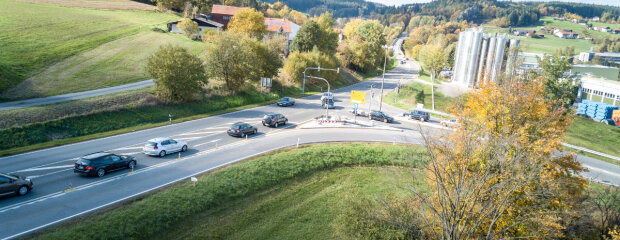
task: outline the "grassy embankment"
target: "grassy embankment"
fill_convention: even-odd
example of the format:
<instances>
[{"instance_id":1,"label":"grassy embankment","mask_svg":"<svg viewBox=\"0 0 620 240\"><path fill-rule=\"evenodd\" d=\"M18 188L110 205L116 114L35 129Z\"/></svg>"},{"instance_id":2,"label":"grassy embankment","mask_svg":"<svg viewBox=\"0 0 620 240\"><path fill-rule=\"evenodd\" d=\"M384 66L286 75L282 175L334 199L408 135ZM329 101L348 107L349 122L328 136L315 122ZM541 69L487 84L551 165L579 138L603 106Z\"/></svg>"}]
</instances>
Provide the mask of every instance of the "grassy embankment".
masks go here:
<instances>
[{"instance_id":1,"label":"grassy embankment","mask_svg":"<svg viewBox=\"0 0 620 240\"><path fill-rule=\"evenodd\" d=\"M566 143L590 149L596 151L619 157L620 157L620 128L599 123L583 117L576 116L575 120L569 129L565 137ZM581 154L603 160L615 164L620 165L618 161L595 155L578 151L579 154Z\"/></svg>"},{"instance_id":2,"label":"grassy embankment","mask_svg":"<svg viewBox=\"0 0 620 240\"><path fill-rule=\"evenodd\" d=\"M415 82L411 82L402 86L398 94L394 91L387 94L384 98L384 102L399 108L406 110L410 110L416 108L418 101L415 99L422 90L424 92L424 96L423 101L425 109L430 109L432 105L431 86L421 83ZM450 105L458 98L452 98L444 95L438 91L436 86L435 88L435 110L445 112L449 112ZM396 101L393 100L396 98Z\"/></svg>"},{"instance_id":3,"label":"grassy embankment","mask_svg":"<svg viewBox=\"0 0 620 240\"><path fill-rule=\"evenodd\" d=\"M186 182L125 204L109 211L73 220L48 230L38 239L89 239L104 236L109 239L121 239L136 238L177 239L198 238L205 239L274 238L289 239L310 238L319 239L352 238L345 228L349 223L341 217L352 207L352 201L367 199L374 203L373 207L380 208L383 200L389 197L398 198L406 194L408 183L423 187L421 167L425 166L424 148L407 145L374 144L330 144L307 146L292 150L286 149L269 155L259 156L245 162L231 166L200 177L196 186ZM393 238L403 233L392 231L383 234Z\"/></svg>"},{"instance_id":4,"label":"grassy embankment","mask_svg":"<svg viewBox=\"0 0 620 240\"><path fill-rule=\"evenodd\" d=\"M3 42L0 46L0 96L3 100L46 96L78 91L89 90L137 81L146 78L144 71L144 60L162 44L171 43L187 47L196 52L201 49L200 44L177 35L153 32L150 28L157 27L165 29L165 23L180 18L176 15L140 10L109 10L73 7L66 7L47 4L28 3L9 0L0 0L0 30L3 34Z\"/></svg>"},{"instance_id":5,"label":"grassy embankment","mask_svg":"<svg viewBox=\"0 0 620 240\"><path fill-rule=\"evenodd\" d=\"M553 54L557 49L561 49L570 46L574 46L576 53L588 51L594 44L588 40L582 39L567 39L559 38L551 33L544 33L545 37L540 39L520 37L522 49L524 52ZM537 34L541 34L540 27L551 27L563 29L570 29L582 36L596 38L596 39L608 36L613 36L613 34L600 32L592 30L586 30L585 26L570 22L571 21L559 21L555 20L551 17L542 17L536 25L537 26L513 28L514 30L518 29L529 30L536 30ZM508 28L499 28L491 26L484 26L485 32L494 33L494 32L507 33ZM588 34L584 36L584 30Z\"/></svg>"}]
</instances>

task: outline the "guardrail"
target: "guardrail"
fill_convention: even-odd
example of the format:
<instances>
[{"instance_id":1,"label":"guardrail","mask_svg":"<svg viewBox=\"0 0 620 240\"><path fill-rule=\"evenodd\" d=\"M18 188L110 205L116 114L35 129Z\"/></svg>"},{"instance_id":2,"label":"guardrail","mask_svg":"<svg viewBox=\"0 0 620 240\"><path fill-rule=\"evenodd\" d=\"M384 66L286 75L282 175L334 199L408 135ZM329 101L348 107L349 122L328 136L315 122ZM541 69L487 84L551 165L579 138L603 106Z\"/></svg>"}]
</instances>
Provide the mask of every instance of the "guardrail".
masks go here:
<instances>
[{"instance_id":1,"label":"guardrail","mask_svg":"<svg viewBox=\"0 0 620 240\"><path fill-rule=\"evenodd\" d=\"M585 148L569 144L565 143L560 143L564 146L569 147L575 149L593 154L611 159L615 160L620 162L620 157L618 157L603 153L595 151Z\"/></svg>"}]
</instances>

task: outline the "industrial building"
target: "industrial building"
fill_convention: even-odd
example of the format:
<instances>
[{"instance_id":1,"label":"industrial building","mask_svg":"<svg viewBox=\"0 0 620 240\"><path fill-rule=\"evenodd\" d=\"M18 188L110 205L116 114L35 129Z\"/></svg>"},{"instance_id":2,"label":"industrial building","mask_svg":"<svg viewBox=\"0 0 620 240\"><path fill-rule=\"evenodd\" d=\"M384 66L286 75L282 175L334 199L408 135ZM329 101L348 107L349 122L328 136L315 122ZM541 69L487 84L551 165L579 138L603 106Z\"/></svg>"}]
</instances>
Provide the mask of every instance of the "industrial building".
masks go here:
<instances>
[{"instance_id":1,"label":"industrial building","mask_svg":"<svg viewBox=\"0 0 620 240\"><path fill-rule=\"evenodd\" d=\"M513 66L517 58L517 48L520 40L507 38L506 34L484 34L482 28L470 28L460 33L456 49L454 74L452 78L452 82L468 87L475 88L482 79L493 81L497 81L501 76L504 65L505 56L507 55L506 71L503 71L508 74L513 74L515 70ZM508 44L508 50L506 48Z\"/></svg>"},{"instance_id":2,"label":"industrial building","mask_svg":"<svg viewBox=\"0 0 620 240\"><path fill-rule=\"evenodd\" d=\"M602 78L586 74L580 75L581 84L580 88L578 92L578 98L602 102L617 106L620 106L620 82L616 81L609 80Z\"/></svg>"}]
</instances>

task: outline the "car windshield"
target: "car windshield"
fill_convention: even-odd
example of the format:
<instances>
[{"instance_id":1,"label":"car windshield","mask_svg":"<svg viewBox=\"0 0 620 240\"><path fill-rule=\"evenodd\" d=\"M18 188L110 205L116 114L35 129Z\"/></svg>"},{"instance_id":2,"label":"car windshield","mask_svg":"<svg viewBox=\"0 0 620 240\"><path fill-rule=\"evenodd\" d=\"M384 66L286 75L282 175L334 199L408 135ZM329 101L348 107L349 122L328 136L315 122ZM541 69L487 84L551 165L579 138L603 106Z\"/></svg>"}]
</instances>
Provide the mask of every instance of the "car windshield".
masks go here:
<instances>
[{"instance_id":1,"label":"car windshield","mask_svg":"<svg viewBox=\"0 0 620 240\"><path fill-rule=\"evenodd\" d=\"M158 144L155 142L148 141L146 144L146 145L151 146L155 146Z\"/></svg>"},{"instance_id":2,"label":"car windshield","mask_svg":"<svg viewBox=\"0 0 620 240\"><path fill-rule=\"evenodd\" d=\"M232 125L231 128L231 129L235 130L240 129L241 125L239 124L234 124L236 125Z\"/></svg>"},{"instance_id":3,"label":"car windshield","mask_svg":"<svg viewBox=\"0 0 620 240\"><path fill-rule=\"evenodd\" d=\"M286 98L283 98L279 101L288 101L290 99Z\"/></svg>"},{"instance_id":4,"label":"car windshield","mask_svg":"<svg viewBox=\"0 0 620 240\"><path fill-rule=\"evenodd\" d=\"M91 161L86 159L81 158L77 160L76 163L78 164L85 165L89 165Z\"/></svg>"},{"instance_id":5,"label":"car windshield","mask_svg":"<svg viewBox=\"0 0 620 240\"><path fill-rule=\"evenodd\" d=\"M329 99L328 102L329 104L333 104L334 103L332 99Z\"/></svg>"},{"instance_id":6,"label":"car windshield","mask_svg":"<svg viewBox=\"0 0 620 240\"><path fill-rule=\"evenodd\" d=\"M266 115L265 114L264 119L274 118L276 116L274 115Z\"/></svg>"},{"instance_id":7,"label":"car windshield","mask_svg":"<svg viewBox=\"0 0 620 240\"><path fill-rule=\"evenodd\" d=\"M1 174L0 172L0 176L1 176L13 179L17 179L18 177L14 175L8 174Z\"/></svg>"}]
</instances>

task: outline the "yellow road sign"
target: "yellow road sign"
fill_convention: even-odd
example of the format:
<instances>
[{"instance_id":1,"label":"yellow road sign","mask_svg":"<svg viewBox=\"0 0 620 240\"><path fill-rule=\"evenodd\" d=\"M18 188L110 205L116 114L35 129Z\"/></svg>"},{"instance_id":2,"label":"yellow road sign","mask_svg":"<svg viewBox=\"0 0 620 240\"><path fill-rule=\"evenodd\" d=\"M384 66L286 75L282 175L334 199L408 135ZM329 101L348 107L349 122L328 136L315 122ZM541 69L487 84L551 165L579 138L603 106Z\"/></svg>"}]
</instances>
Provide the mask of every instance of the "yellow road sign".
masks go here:
<instances>
[{"instance_id":1,"label":"yellow road sign","mask_svg":"<svg viewBox=\"0 0 620 240\"><path fill-rule=\"evenodd\" d=\"M364 104L365 104L366 94L366 92L358 91L351 91L351 103Z\"/></svg>"}]
</instances>

